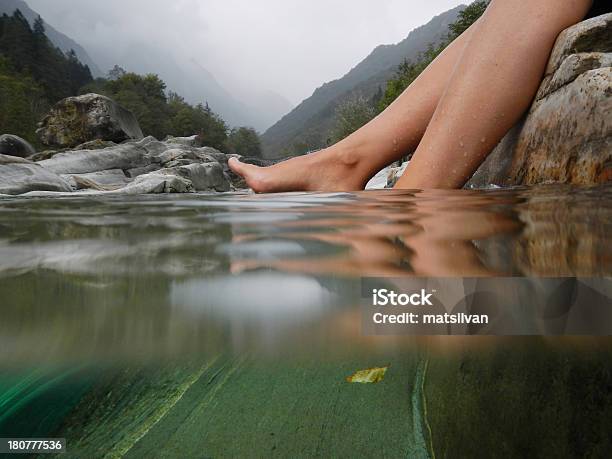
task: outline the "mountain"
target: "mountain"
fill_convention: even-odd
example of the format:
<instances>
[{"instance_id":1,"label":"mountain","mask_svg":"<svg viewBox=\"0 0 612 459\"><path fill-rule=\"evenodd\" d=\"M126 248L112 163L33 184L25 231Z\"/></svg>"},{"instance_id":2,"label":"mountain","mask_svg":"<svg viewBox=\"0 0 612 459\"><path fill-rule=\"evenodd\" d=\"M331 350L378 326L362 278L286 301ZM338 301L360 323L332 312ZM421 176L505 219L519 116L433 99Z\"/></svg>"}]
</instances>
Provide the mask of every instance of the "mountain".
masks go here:
<instances>
[{"instance_id":1,"label":"mountain","mask_svg":"<svg viewBox=\"0 0 612 459\"><path fill-rule=\"evenodd\" d=\"M320 148L326 145L329 132L333 125L335 109L342 102L358 95L370 98L374 96L380 88L384 89L385 83L395 72L397 67L404 59L414 60L432 44L438 43L448 35L448 26L457 19L459 12L466 6L462 5L438 15L425 25L415 29L402 41L393 45L382 45L377 47L362 61L341 78L324 84L315 90L313 94L266 131L262 137L264 155L268 158L276 158L303 153L308 150Z\"/></svg>"},{"instance_id":2,"label":"mountain","mask_svg":"<svg viewBox=\"0 0 612 459\"><path fill-rule=\"evenodd\" d=\"M83 47L70 38L58 31L46 22L44 24L47 36L53 44L65 52L74 50L80 62L88 66L91 72L93 77L103 76L102 72L88 54ZM15 10L19 9L27 20L32 25L39 14L33 10L22 0L0 0L0 14L12 15Z\"/></svg>"},{"instance_id":3,"label":"mountain","mask_svg":"<svg viewBox=\"0 0 612 459\"><path fill-rule=\"evenodd\" d=\"M192 104L206 102L232 126L250 125L259 130L264 130L280 117L291 109L291 105L280 96L272 93L264 93L253 95L244 102L236 97L219 82L212 73L195 60L187 61L178 61L174 55L143 43L135 45L123 47L119 53L117 49L109 49L95 55L96 61L106 70L118 64L127 70L139 73L156 73L167 83L168 89L177 92ZM80 45L45 22L46 35L54 45L65 51L73 49L81 62L89 66L91 72L94 77L105 76L100 68ZM11 14L18 8L32 25L39 13L33 10L22 0L0 0L0 14ZM166 65L159 65L162 61Z\"/></svg>"}]
</instances>

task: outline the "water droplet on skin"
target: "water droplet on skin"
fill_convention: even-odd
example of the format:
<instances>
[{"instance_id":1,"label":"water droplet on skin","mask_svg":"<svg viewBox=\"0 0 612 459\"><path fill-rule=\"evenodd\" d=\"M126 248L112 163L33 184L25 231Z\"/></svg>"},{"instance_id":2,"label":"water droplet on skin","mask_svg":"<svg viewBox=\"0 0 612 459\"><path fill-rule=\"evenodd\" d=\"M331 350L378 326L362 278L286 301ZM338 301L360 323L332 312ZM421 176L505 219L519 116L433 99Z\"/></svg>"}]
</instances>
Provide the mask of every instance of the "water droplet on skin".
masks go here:
<instances>
[{"instance_id":1,"label":"water droplet on skin","mask_svg":"<svg viewBox=\"0 0 612 459\"><path fill-rule=\"evenodd\" d=\"M467 157L468 153L466 152L464 152L463 155L465 157Z\"/></svg>"},{"instance_id":2,"label":"water droplet on skin","mask_svg":"<svg viewBox=\"0 0 612 459\"><path fill-rule=\"evenodd\" d=\"M464 142L462 141L460 141L459 145L462 147L464 147Z\"/></svg>"},{"instance_id":3,"label":"water droplet on skin","mask_svg":"<svg viewBox=\"0 0 612 459\"><path fill-rule=\"evenodd\" d=\"M484 137L480 139L481 143L485 143L486 142L486 138Z\"/></svg>"}]
</instances>

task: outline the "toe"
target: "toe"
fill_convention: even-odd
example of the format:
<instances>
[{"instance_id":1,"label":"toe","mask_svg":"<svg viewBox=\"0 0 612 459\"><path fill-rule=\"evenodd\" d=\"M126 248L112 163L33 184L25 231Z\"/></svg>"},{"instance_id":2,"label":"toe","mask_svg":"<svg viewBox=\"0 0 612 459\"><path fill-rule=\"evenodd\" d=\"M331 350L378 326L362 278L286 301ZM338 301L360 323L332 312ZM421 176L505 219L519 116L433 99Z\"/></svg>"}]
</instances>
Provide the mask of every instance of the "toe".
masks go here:
<instances>
[{"instance_id":1,"label":"toe","mask_svg":"<svg viewBox=\"0 0 612 459\"><path fill-rule=\"evenodd\" d=\"M233 172L243 177L245 180L248 186L256 192L262 192L265 187L261 175L258 171L260 167L253 165L244 163L233 157L228 160L228 165Z\"/></svg>"},{"instance_id":2,"label":"toe","mask_svg":"<svg viewBox=\"0 0 612 459\"><path fill-rule=\"evenodd\" d=\"M228 161L228 165L231 170L237 174L242 176L244 177L246 170L245 164L241 162L236 158L235 157L231 157Z\"/></svg>"}]
</instances>

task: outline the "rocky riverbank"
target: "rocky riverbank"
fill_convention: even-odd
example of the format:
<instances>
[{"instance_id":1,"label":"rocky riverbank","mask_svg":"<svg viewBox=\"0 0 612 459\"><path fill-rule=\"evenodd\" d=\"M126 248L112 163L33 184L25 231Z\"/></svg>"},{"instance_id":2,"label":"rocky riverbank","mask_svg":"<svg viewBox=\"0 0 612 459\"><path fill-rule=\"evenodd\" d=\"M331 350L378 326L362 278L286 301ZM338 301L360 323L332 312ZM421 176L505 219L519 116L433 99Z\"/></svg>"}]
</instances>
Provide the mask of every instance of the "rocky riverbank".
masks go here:
<instances>
[{"instance_id":1,"label":"rocky riverbank","mask_svg":"<svg viewBox=\"0 0 612 459\"><path fill-rule=\"evenodd\" d=\"M61 100L42 121L37 132L42 143L53 149L36 153L30 144L16 136L5 135L0 138L0 194L17 195L36 195L54 193L100 193L117 194L180 193L204 191L216 191L221 192L246 188L243 180L229 170L227 163L230 156L211 147L201 146L197 136L167 138L163 142L151 137L143 137L135 117L128 111L106 97L93 93ZM255 158L242 158L243 161L264 165L265 161ZM74 145L77 140L85 143Z\"/></svg>"},{"instance_id":2,"label":"rocky riverbank","mask_svg":"<svg viewBox=\"0 0 612 459\"><path fill-rule=\"evenodd\" d=\"M103 148L96 149L92 144L53 154L50 158L37 161L8 155L0 155L0 194L47 194L51 192L72 193L76 192L126 194L159 193L178 193L202 191L227 191L245 188L243 181L228 169L227 161L230 156L208 147L195 146L195 137L175 138L159 141L152 137L147 137L141 140L109 145L106 141Z\"/></svg>"}]
</instances>

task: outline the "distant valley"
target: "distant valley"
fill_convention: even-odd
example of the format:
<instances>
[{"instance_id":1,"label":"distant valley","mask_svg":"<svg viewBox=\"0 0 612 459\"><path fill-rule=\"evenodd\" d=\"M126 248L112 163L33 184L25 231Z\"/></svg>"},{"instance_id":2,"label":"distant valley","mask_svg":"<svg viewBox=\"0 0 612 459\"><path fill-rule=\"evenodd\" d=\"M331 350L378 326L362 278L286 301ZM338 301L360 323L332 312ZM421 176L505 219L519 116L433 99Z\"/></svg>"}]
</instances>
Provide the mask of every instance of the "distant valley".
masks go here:
<instances>
[{"instance_id":1,"label":"distant valley","mask_svg":"<svg viewBox=\"0 0 612 459\"><path fill-rule=\"evenodd\" d=\"M410 61L418 59L419 55L427 49L430 44L437 44L445 38L448 32L448 26L457 19L459 12L466 7L462 5L436 16L428 23L410 32L406 39L394 45L380 45L373 52L341 78L324 84L305 100L266 131L262 137L263 150L266 158L276 158L295 155L323 147L328 143L329 133L333 126L335 110L339 104L356 96L373 97L379 90L383 90L388 79L393 76L398 66L405 59Z\"/></svg>"}]
</instances>

